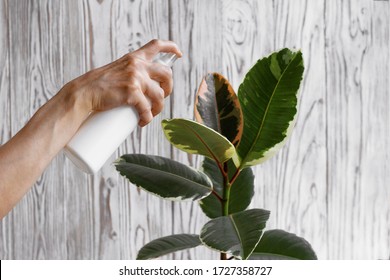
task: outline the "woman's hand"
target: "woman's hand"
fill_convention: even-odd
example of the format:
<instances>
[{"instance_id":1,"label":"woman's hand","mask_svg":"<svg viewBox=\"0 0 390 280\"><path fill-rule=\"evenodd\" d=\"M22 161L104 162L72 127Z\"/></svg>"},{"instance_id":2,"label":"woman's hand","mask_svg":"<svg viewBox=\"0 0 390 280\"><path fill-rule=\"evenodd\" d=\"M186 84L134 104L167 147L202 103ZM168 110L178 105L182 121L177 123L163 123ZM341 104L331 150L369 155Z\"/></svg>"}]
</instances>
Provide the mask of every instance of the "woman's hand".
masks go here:
<instances>
[{"instance_id":1,"label":"woman's hand","mask_svg":"<svg viewBox=\"0 0 390 280\"><path fill-rule=\"evenodd\" d=\"M143 126L147 124L163 109L164 103L164 98L172 92L172 72L170 68L152 61L155 56L160 52L169 52L181 57L181 52L175 43L169 41L153 40L142 47L105 66L90 71L72 81L66 86L69 90L82 95L84 107L88 112L93 111L104 111L118 106L125 105L135 106L139 114L140 118L139 125Z\"/></svg>"}]
</instances>

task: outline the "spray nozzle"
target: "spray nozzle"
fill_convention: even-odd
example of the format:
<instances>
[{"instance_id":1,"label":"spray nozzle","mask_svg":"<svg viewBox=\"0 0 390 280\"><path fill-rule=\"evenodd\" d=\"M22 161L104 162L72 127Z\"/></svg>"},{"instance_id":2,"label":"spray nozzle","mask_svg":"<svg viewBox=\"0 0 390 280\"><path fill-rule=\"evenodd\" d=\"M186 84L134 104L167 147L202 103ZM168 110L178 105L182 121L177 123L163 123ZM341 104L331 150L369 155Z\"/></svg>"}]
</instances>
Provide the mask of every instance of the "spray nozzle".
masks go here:
<instances>
[{"instance_id":1,"label":"spray nozzle","mask_svg":"<svg viewBox=\"0 0 390 280\"><path fill-rule=\"evenodd\" d=\"M172 67L173 64L176 60L177 59L177 55L173 53L161 53L152 61L157 62L169 67Z\"/></svg>"}]
</instances>

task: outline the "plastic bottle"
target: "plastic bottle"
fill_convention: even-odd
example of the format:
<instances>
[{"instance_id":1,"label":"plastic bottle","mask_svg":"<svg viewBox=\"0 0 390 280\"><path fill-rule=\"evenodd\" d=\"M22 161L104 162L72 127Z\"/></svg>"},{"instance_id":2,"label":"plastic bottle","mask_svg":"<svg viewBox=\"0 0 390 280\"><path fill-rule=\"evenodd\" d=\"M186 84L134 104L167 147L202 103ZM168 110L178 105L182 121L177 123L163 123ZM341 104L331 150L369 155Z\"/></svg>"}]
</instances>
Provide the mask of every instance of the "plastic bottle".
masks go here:
<instances>
[{"instance_id":1,"label":"plastic bottle","mask_svg":"<svg viewBox=\"0 0 390 280\"><path fill-rule=\"evenodd\" d=\"M92 174L98 172L108 159L116 150L120 145L137 126L139 119L138 113L134 107L128 106L121 106L110 110L101 112L94 112L90 114L70 141L64 148L65 155L80 169L87 173ZM176 55L171 53L162 53L153 61L171 67L176 59Z\"/></svg>"}]
</instances>

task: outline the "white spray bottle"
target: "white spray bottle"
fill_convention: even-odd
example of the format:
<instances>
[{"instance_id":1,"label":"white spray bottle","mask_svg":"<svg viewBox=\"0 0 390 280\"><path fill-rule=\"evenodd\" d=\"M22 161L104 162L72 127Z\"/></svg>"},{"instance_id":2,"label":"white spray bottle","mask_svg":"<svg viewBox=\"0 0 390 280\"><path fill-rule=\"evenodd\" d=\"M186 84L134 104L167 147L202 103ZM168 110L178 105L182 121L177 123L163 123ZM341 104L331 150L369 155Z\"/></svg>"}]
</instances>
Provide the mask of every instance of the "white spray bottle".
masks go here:
<instances>
[{"instance_id":1,"label":"white spray bottle","mask_svg":"<svg viewBox=\"0 0 390 280\"><path fill-rule=\"evenodd\" d=\"M80 169L87 173L92 174L98 172L108 159L133 131L137 126L139 119L138 113L134 107L128 106L121 106L110 110L101 112L94 112L90 114L70 141L64 148L65 155ZM175 54L171 53L162 53L153 61L171 67L174 62L177 58Z\"/></svg>"}]
</instances>

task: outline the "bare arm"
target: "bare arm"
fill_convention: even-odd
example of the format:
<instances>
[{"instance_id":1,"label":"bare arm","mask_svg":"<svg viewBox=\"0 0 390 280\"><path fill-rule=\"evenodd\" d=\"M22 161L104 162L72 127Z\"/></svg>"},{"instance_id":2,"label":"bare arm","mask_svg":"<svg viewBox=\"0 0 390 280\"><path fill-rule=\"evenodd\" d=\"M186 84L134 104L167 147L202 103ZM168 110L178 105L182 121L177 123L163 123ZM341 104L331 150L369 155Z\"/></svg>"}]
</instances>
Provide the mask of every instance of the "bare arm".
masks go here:
<instances>
[{"instance_id":1,"label":"bare arm","mask_svg":"<svg viewBox=\"0 0 390 280\"><path fill-rule=\"evenodd\" d=\"M181 57L181 52L173 42L167 41L153 40L143 47L107 65L89 72L66 84L55 96L39 109L24 127L12 138L0 148L0 220L8 213L32 186L58 152L66 145L91 111L102 111L126 104L135 106L140 116L140 121L139 125L143 126L150 122L163 108L163 100L172 90L172 76L169 68L150 61L159 52L172 52ZM153 102L151 107L147 101L146 96ZM152 79L160 82L160 87L154 83Z\"/></svg>"}]
</instances>

